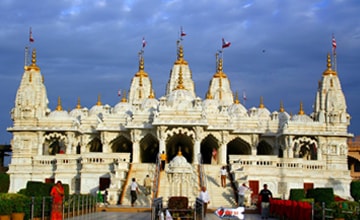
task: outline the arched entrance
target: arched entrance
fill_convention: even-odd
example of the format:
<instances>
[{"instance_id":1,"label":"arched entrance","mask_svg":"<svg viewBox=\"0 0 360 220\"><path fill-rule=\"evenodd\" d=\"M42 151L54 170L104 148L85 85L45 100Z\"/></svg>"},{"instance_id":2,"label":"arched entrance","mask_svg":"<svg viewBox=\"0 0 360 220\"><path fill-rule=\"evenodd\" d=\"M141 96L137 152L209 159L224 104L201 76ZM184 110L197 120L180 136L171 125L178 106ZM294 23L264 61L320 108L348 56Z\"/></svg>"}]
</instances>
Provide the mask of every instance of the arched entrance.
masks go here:
<instances>
[{"instance_id":1,"label":"arched entrance","mask_svg":"<svg viewBox=\"0 0 360 220\"><path fill-rule=\"evenodd\" d=\"M111 149L113 153L121 153L119 152L126 153L130 153L130 161L132 161L132 142L125 137L124 136L120 136L110 142Z\"/></svg>"},{"instance_id":2,"label":"arched entrance","mask_svg":"<svg viewBox=\"0 0 360 220\"><path fill-rule=\"evenodd\" d=\"M97 137L94 138L90 141L88 145L89 145L89 152L95 152L99 153L103 152L103 146L100 139Z\"/></svg>"},{"instance_id":3,"label":"arched entrance","mask_svg":"<svg viewBox=\"0 0 360 220\"><path fill-rule=\"evenodd\" d=\"M177 155L179 150L181 150L182 154L187 160L190 163L192 163L194 159L193 156L193 150L194 152L193 146L194 144L192 138L186 135L182 134L175 134L167 139L166 149L167 157L168 161L170 161Z\"/></svg>"},{"instance_id":4,"label":"arched entrance","mask_svg":"<svg viewBox=\"0 0 360 220\"><path fill-rule=\"evenodd\" d=\"M251 148L250 144L245 141L242 139L237 137L237 138L234 139L227 144L227 161L229 160L228 155L251 155Z\"/></svg>"},{"instance_id":5,"label":"arched entrance","mask_svg":"<svg viewBox=\"0 0 360 220\"><path fill-rule=\"evenodd\" d=\"M265 141L263 140L259 142L257 148L257 155L271 155L273 154L273 150L272 146L268 143Z\"/></svg>"},{"instance_id":6,"label":"arched entrance","mask_svg":"<svg viewBox=\"0 0 360 220\"><path fill-rule=\"evenodd\" d=\"M202 154L202 159L204 164L210 164L211 162L212 161L216 163L217 164L219 160L219 153L218 151L219 147L217 139L212 135L208 135L201 143L200 150L201 156ZM215 155L216 161L212 160L213 155L213 151L215 151Z\"/></svg>"},{"instance_id":7,"label":"arched entrance","mask_svg":"<svg viewBox=\"0 0 360 220\"><path fill-rule=\"evenodd\" d=\"M141 162L146 163L155 163L159 152L159 143L157 139L153 136L149 134L148 133L140 142L140 157Z\"/></svg>"}]
</instances>

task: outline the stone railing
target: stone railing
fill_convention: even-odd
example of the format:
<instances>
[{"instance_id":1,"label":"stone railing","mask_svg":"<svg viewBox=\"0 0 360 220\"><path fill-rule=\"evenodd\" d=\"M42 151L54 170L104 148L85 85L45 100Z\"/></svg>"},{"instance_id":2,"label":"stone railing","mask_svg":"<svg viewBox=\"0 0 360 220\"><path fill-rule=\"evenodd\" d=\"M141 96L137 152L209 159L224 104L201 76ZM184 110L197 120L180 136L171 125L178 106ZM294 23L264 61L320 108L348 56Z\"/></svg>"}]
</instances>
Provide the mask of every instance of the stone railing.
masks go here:
<instances>
[{"instance_id":1,"label":"stone railing","mask_svg":"<svg viewBox=\"0 0 360 220\"><path fill-rule=\"evenodd\" d=\"M279 158L276 156L262 156L256 155L258 156L248 155L229 155L229 161L231 165L231 171L242 170L248 168L261 168L284 169L291 169L314 170L325 170L326 166L325 162L321 161L313 160L305 160L301 158Z\"/></svg>"},{"instance_id":2,"label":"stone railing","mask_svg":"<svg viewBox=\"0 0 360 220\"><path fill-rule=\"evenodd\" d=\"M82 163L85 164L109 164L119 162L124 162L129 163L130 159L130 153L88 153L80 155L82 156Z\"/></svg>"}]
</instances>

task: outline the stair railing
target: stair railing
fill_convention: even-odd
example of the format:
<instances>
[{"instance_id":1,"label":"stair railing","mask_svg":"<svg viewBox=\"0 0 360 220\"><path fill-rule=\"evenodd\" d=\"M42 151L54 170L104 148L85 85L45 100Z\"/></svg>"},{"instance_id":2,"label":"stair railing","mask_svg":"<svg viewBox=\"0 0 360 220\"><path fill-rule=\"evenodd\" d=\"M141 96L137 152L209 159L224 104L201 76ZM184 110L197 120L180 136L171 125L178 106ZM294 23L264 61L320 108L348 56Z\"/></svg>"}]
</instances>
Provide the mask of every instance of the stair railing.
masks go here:
<instances>
[{"instance_id":1,"label":"stair railing","mask_svg":"<svg viewBox=\"0 0 360 220\"><path fill-rule=\"evenodd\" d=\"M153 199L156 198L157 198L158 194L158 190L160 178L160 169L161 163L160 158L160 154L159 152L156 158L156 164L153 182L154 183L153 186L152 191L153 189Z\"/></svg>"}]
</instances>

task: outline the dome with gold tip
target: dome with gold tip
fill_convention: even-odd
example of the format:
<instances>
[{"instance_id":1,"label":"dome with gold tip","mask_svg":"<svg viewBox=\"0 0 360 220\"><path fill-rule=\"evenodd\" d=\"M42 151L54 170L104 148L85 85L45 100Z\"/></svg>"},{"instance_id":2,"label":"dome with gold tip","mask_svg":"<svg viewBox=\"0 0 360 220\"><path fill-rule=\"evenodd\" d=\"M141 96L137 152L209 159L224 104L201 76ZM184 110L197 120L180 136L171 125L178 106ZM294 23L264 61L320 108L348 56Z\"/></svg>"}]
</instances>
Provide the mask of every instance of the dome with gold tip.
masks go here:
<instances>
[{"instance_id":1,"label":"dome with gold tip","mask_svg":"<svg viewBox=\"0 0 360 220\"><path fill-rule=\"evenodd\" d=\"M55 110L51 112L50 111L49 118L59 120L61 120L65 118L69 118L69 115L67 111L63 110L61 103L61 99L62 98L58 97L58 104Z\"/></svg>"},{"instance_id":2,"label":"dome with gold tip","mask_svg":"<svg viewBox=\"0 0 360 220\"><path fill-rule=\"evenodd\" d=\"M95 105L91 108L89 112L89 116L96 115L105 114L109 114L110 112L110 106L108 105L103 105L100 98L100 94L98 97L98 101L97 101L96 105Z\"/></svg>"},{"instance_id":3,"label":"dome with gold tip","mask_svg":"<svg viewBox=\"0 0 360 220\"><path fill-rule=\"evenodd\" d=\"M71 110L69 114L71 117L78 118L82 118L87 116L88 114L88 109L84 107L84 109L81 105L80 102L80 98L78 98L77 104L75 109Z\"/></svg>"},{"instance_id":4,"label":"dome with gold tip","mask_svg":"<svg viewBox=\"0 0 360 220\"><path fill-rule=\"evenodd\" d=\"M132 113L132 106L128 101L126 97L126 91L124 91L122 97L122 98L119 103L116 104L113 109L113 113L116 114L126 114L131 115Z\"/></svg>"}]
</instances>

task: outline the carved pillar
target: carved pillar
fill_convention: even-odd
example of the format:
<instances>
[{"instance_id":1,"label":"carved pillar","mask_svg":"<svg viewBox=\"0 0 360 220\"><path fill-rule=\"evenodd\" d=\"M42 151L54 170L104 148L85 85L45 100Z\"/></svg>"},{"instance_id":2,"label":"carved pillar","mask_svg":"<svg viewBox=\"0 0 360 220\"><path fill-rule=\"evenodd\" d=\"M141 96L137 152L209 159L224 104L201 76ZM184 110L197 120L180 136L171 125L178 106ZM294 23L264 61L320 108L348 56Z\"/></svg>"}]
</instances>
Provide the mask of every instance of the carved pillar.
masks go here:
<instances>
[{"instance_id":1,"label":"carved pillar","mask_svg":"<svg viewBox=\"0 0 360 220\"><path fill-rule=\"evenodd\" d=\"M227 151L227 147L226 143L227 145L228 133L224 131L220 134L222 134L222 139L220 145L220 152L221 152L219 164L226 165Z\"/></svg>"},{"instance_id":2,"label":"carved pillar","mask_svg":"<svg viewBox=\"0 0 360 220\"><path fill-rule=\"evenodd\" d=\"M131 133L131 139L133 143L132 152L132 162L135 163L139 163L140 161L140 149L141 131L139 130L132 130Z\"/></svg>"},{"instance_id":3,"label":"carved pillar","mask_svg":"<svg viewBox=\"0 0 360 220\"><path fill-rule=\"evenodd\" d=\"M166 127L164 126L159 126L157 130L157 134L159 142L159 148L160 154L163 150L166 154Z\"/></svg>"},{"instance_id":4,"label":"carved pillar","mask_svg":"<svg viewBox=\"0 0 360 220\"><path fill-rule=\"evenodd\" d=\"M257 146L259 142L259 138L258 135L254 134L252 134L251 137L251 155L257 155Z\"/></svg>"},{"instance_id":5,"label":"carved pillar","mask_svg":"<svg viewBox=\"0 0 360 220\"><path fill-rule=\"evenodd\" d=\"M73 147L74 139L74 133L70 132L66 132L66 136L68 138L66 138L67 140L65 144L66 144L66 152L64 153L69 154L73 154L71 153L76 152L76 150L74 151Z\"/></svg>"},{"instance_id":6,"label":"carved pillar","mask_svg":"<svg viewBox=\"0 0 360 220\"><path fill-rule=\"evenodd\" d=\"M194 132L195 130L195 136L193 155L194 160L193 161L194 164L199 164L198 158L199 160L198 156L200 153L200 146L201 140L203 129L200 127L195 127Z\"/></svg>"},{"instance_id":7,"label":"carved pillar","mask_svg":"<svg viewBox=\"0 0 360 220\"><path fill-rule=\"evenodd\" d=\"M103 151L103 153L110 153L111 151L110 146L109 148L109 143L107 134L106 132L102 132L101 135L101 139Z\"/></svg>"}]
</instances>

